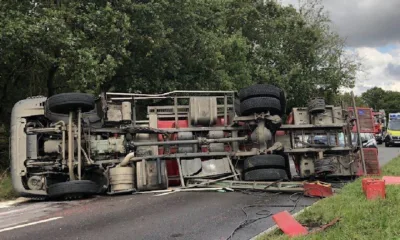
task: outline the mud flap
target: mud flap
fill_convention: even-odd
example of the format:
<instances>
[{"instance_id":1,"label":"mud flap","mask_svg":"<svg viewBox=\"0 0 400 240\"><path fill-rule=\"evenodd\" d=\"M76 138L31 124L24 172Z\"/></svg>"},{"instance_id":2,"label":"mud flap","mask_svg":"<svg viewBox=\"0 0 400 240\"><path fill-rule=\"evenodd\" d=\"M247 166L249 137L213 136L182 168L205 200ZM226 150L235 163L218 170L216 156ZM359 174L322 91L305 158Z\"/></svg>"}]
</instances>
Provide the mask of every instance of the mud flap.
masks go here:
<instances>
[{"instance_id":1,"label":"mud flap","mask_svg":"<svg viewBox=\"0 0 400 240\"><path fill-rule=\"evenodd\" d=\"M195 178L207 177L218 176L226 174L230 174L233 173L231 167L229 163L230 159L229 158L215 159L211 159L203 161L199 158L194 159L182 159L181 161L183 173L183 176L186 178L190 177Z\"/></svg>"},{"instance_id":2,"label":"mud flap","mask_svg":"<svg viewBox=\"0 0 400 240\"><path fill-rule=\"evenodd\" d=\"M168 189L168 178L166 165L166 161L155 160L157 161L142 161L136 163L137 189L139 191L161 190Z\"/></svg>"}]
</instances>

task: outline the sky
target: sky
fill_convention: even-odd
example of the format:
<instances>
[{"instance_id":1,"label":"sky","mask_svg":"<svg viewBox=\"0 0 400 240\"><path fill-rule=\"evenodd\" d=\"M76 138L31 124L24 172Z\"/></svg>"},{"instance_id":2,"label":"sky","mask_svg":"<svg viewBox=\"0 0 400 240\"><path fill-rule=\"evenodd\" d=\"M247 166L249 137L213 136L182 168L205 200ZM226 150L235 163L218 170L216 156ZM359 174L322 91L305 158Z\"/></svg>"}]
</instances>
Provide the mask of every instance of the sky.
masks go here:
<instances>
[{"instance_id":1,"label":"sky","mask_svg":"<svg viewBox=\"0 0 400 240\"><path fill-rule=\"evenodd\" d=\"M357 55L363 66L363 71L357 74L356 86L353 90L357 96L375 86L388 90L400 91L400 29L399 31L400 16L399 12L400 6L400 0L320 0L325 9L328 13L333 24L334 29L338 32L340 36L346 40L347 49ZM284 5L291 4L295 7L298 7L298 0L280 0Z\"/></svg>"}]
</instances>

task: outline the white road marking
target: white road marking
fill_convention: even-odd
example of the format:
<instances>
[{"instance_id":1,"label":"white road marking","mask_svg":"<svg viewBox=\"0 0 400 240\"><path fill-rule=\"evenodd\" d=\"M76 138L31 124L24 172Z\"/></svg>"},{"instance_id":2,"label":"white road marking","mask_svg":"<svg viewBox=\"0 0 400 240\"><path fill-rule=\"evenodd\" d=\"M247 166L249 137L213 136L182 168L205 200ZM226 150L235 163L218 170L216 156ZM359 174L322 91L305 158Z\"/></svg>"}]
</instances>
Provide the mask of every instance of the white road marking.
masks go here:
<instances>
[{"instance_id":1,"label":"white road marking","mask_svg":"<svg viewBox=\"0 0 400 240\"><path fill-rule=\"evenodd\" d=\"M39 221L29 223L16 226L2 229L0 229L0 233L3 232L12 230L21 228L29 226L38 224L52 221L62 218L64 217L53 217L55 218L51 218Z\"/></svg>"}]
</instances>

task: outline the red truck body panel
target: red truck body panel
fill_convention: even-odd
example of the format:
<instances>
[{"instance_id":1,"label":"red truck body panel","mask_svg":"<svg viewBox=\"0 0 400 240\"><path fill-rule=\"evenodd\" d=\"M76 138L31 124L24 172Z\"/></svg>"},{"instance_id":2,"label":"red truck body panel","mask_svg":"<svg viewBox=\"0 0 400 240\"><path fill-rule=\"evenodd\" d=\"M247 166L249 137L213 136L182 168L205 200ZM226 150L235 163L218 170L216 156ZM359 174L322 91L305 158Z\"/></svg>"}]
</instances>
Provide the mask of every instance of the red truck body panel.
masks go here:
<instances>
[{"instance_id":1,"label":"red truck body panel","mask_svg":"<svg viewBox=\"0 0 400 240\"><path fill-rule=\"evenodd\" d=\"M360 132L363 133L374 133L375 131L374 116L371 108L367 108L357 107L358 114L360 125ZM355 117L354 113L354 109L351 107L348 108L348 109L350 117ZM357 126L355 122L354 128L353 126L352 132L357 132Z\"/></svg>"},{"instance_id":2,"label":"red truck body panel","mask_svg":"<svg viewBox=\"0 0 400 240\"><path fill-rule=\"evenodd\" d=\"M174 178L176 179L179 175L179 169L178 165L176 161L166 161L166 165L168 177L170 178ZM175 128L175 120L158 120L157 123L157 127L161 129ZM187 119L181 119L183 120L178 120L178 127L181 128L188 128L189 124ZM223 117L217 119L215 126L224 126L225 121ZM180 185L180 180L169 180L169 185L174 186ZM169 153L174 154L172 153L177 153L177 149L172 147L173 148L169 148ZM164 153L164 149L163 147L159 147L158 154L163 155ZM177 140L177 136L176 134L172 134L170 139L168 140ZM163 139L163 135L159 133L158 137L158 141L164 141ZM228 152L230 151L229 146L227 146L225 150ZM202 149L203 152L208 151L207 149Z\"/></svg>"}]
</instances>

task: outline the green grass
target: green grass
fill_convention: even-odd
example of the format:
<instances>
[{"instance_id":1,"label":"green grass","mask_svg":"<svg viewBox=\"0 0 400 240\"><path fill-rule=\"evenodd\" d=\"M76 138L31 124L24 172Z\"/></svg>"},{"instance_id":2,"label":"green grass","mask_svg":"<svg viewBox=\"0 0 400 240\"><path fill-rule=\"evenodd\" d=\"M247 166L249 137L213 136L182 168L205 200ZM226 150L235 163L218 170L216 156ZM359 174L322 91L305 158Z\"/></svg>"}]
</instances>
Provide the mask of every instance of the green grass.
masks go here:
<instances>
[{"instance_id":1,"label":"green grass","mask_svg":"<svg viewBox=\"0 0 400 240\"><path fill-rule=\"evenodd\" d=\"M319 225L328 223L337 217L341 218L340 222L322 232L292 239L303 239L346 240L350 239L355 240L360 239L383 240L400 239L400 186L386 186L386 199L367 201L361 187L361 178L354 182L345 186L340 193L332 197L321 200L298 216L297 220L304 225L308 226L316 223ZM394 159L382 168L382 175L387 175L400 176L400 157ZM278 239L278 240L289 239L279 229L270 235L265 235L258 238L259 240Z\"/></svg>"},{"instance_id":2,"label":"green grass","mask_svg":"<svg viewBox=\"0 0 400 240\"><path fill-rule=\"evenodd\" d=\"M12 199L16 197L16 193L14 191L12 187L12 183L10 175L6 173L0 175L0 201L8 200Z\"/></svg>"}]
</instances>

